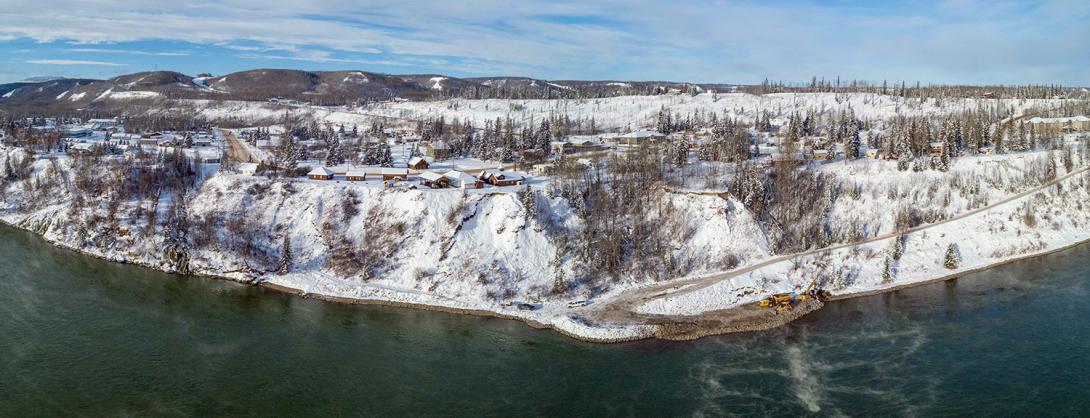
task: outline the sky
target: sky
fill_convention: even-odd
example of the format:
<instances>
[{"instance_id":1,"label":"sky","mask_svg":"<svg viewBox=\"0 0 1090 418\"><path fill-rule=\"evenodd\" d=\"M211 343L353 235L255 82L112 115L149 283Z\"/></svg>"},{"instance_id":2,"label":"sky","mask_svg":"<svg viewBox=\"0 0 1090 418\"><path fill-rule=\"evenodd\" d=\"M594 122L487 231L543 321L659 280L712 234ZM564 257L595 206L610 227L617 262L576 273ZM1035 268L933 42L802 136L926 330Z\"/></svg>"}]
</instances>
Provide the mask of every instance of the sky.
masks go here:
<instances>
[{"instance_id":1,"label":"sky","mask_svg":"<svg viewBox=\"0 0 1090 418\"><path fill-rule=\"evenodd\" d=\"M34 0L0 0L0 83L44 76L103 78L147 70L172 70L191 75L208 72L216 75L256 68L291 68L309 70L361 70L398 74L438 73L457 77L514 75L556 80L575 79L654 80L756 84L765 79L805 84L811 77L952 84L1059 84L1090 87L1090 0L913 0L909 1L785 0L747 1L712 0L668 1L638 0L402 0L398 1L278 0Z\"/></svg>"}]
</instances>

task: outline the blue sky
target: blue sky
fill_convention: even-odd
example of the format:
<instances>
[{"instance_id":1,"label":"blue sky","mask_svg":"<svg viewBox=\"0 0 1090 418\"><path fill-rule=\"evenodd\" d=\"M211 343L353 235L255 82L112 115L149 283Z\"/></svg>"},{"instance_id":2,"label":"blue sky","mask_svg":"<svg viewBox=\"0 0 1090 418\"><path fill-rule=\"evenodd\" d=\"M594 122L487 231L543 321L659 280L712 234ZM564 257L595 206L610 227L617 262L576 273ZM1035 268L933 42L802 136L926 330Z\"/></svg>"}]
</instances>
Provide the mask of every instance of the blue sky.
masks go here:
<instances>
[{"instance_id":1,"label":"blue sky","mask_svg":"<svg viewBox=\"0 0 1090 418\"><path fill-rule=\"evenodd\" d=\"M192 75L206 71L218 75L252 68L355 69L390 73L441 73L456 76L521 75L550 79L604 79L755 83L765 78L803 83L813 77L982 84L1049 83L1090 86L1090 57L1086 44L1090 37L1090 2L1084 0L990 1L975 0L859 1L751 1L697 0L681 2L642 0L527 1L471 0L334 1L233 0L170 2L159 1L55 0L0 0L0 83L39 76L103 78L145 70L173 70Z\"/></svg>"}]
</instances>

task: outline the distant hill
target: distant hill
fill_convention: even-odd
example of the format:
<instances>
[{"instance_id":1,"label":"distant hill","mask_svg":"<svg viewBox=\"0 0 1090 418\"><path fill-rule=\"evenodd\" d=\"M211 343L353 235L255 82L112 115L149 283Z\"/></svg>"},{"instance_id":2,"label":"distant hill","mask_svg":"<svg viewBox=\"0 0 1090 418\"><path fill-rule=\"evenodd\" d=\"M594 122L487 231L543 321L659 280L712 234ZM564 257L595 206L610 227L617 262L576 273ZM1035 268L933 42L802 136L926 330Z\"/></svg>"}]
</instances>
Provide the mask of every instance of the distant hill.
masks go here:
<instances>
[{"instance_id":1,"label":"distant hill","mask_svg":"<svg viewBox=\"0 0 1090 418\"><path fill-rule=\"evenodd\" d=\"M219 76L195 77L171 71L140 72L102 80L41 77L31 80L0 85L0 109L32 113L60 111L95 110L107 111L139 101L193 99L263 101L274 98L297 100L313 104L332 105L399 98L410 100L430 100L454 97L530 99L545 98L585 98L655 94L671 91L702 92L709 89L728 90L732 85L663 82L577 81L552 81L521 77L498 77L460 78L434 74L391 75L362 71L311 71L276 69L256 69Z\"/></svg>"}]
</instances>

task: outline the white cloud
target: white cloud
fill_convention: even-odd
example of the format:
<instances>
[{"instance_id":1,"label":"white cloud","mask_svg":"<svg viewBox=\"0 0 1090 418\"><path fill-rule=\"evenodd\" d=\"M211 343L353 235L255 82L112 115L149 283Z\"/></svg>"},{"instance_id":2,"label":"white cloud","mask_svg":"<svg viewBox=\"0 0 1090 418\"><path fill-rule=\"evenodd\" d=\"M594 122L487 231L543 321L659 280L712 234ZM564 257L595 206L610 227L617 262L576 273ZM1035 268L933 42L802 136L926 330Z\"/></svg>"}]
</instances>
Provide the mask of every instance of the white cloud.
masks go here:
<instances>
[{"instance_id":1,"label":"white cloud","mask_svg":"<svg viewBox=\"0 0 1090 418\"><path fill-rule=\"evenodd\" d=\"M1085 24L1090 2L1075 0L1043 0L1039 1L927 0L905 4L850 4L843 2L720 0L669 3L650 0L529 0L513 2L506 0L370 0L366 2L270 0L233 0L173 2L146 0L37 0L33 9L9 0L0 0L0 38L28 37L38 41L71 41L88 45L160 39L215 45L249 53L246 57L322 63L417 65L439 72L451 70L428 64L435 60L482 75L512 73L547 78L611 78L741 82L758 82L764 78L791 81L807 81L811 76L944 82L1054 82L1090 85L1086 69L1090 61L1079 42L1090 38L1090 30Z\"/></svg>"},{"instance_id":2,"label":"white cloud","mask_svg":"<svg viewBox=\"0 0 1090 418\"><path fill-rule=\"evenodd\" d=\"M155 56L187 56L192 55L188 52L158 52L134 50L100 48L71 48L66 51L81 53L100 53L119 54L132 55Z\"/></svg>"},{"instance_id":3,"label":"white cloud","mask_svg":"<svg viewBox=\"0 0 1090 418\"><path fill-rule=\"evenodd\" d=\"M41 59L37 60L27 60L26 63L30 64L53 65L83 65L106 66L124 66L125 64L101 61L83 60L55 59Z\"/></svg>"}]
</instances>

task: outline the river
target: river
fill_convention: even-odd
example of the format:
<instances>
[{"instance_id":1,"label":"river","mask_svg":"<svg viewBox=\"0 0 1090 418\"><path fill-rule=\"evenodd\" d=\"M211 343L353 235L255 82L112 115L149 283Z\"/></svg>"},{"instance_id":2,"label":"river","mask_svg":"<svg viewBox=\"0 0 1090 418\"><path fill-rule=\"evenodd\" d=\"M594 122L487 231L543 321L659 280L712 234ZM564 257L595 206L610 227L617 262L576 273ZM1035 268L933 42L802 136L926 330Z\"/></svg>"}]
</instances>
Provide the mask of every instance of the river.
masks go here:
<instances>
[{"instance_id":1,"label":"river","mask_svg":"<svg viewBox=\"0 0 1090 418\"><path fill-rule=\"evenodd\" d=\"M98 416L441 415L445 416L544 415L892 415L1083 415L1090 404L1090 305L1086 303L1089 245L950 281L879 295L829 303L825 308L783 328L767 332L712 337L690 342L647 341L615 345L587 344L513 321L379 306L355 306L316 301L226 281L174 275L98 260L53 247L29 233L0 226L0 416Z\"/></svg>"}]
</instances>

